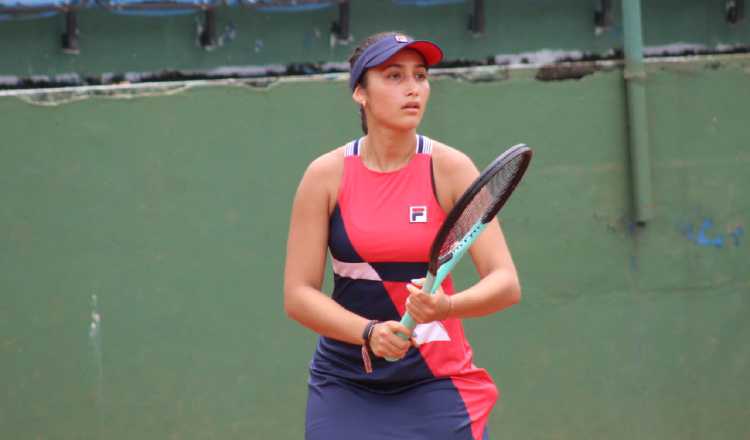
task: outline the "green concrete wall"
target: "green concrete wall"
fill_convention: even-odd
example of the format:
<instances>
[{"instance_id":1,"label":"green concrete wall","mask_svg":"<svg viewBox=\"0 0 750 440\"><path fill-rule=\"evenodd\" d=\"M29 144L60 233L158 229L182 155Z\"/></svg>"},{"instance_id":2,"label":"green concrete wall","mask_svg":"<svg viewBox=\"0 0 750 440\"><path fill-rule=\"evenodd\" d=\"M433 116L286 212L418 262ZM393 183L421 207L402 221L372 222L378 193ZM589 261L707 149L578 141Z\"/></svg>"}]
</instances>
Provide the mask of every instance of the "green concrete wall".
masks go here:
<instances>
[{"instance_id":1,"label":"green concrete wall","mask_svg":"<svg viewBox=\"0 0 750 440\"><path fill-rule=\"evenodd\" d=\"M135 95L119 89L81 100L0 97L0 378L0 437L11 439L302 439L307 364L314 349L315 335L285 317L282 307L282 267L291 196L308 161L358 134L358 120L344 81L282 82L267 88L216 85ZM422 132L466 151L481 166L510 144L526 142L537 152L530 172L504 213L504 227L523 283L523 303L496 316L465 322L478 364L489 369L503 394L489 425L494 439L741 439L750 436L750 277L748 273L750 208L750 137L746 128L750 111L750 58L727 57L649 66L648 92L654 173L655 219L644 228L631 226L623 80L620 69L602 70L578 80L540 82L533 71L509 71L483 83L438 77ZM470 265L461 266L455 277L461 287L476 279Z\"/></svg>"},{"instance_id":2,"label":"green concrete wall","mask_svg":"<svg viewBox=\"0 0 750 440\"><path fill-rule=\"evenodd\" d=\"M223 43L213 51L205 51L198 45L197 27L203 18L197 15L163 18L114 15L98 7L79 12L80 55L67 55L60 50L61 34L66 31L63 16L43 19L0 23L0 76L17 76L77 74L83 79L109 73L144 72L179 69L186 70L207 70L222 66L240 66L334 61L341 62L347 59L353 48L352 44L330 43L330 29L338 14L336 9L294 14L269 14L238 7L222 7L217 10L217 33ZM613 49L622 48L622 28L620 24L620 0L613 1L615 25L600 35L594 33L594 0L518 0L486 1L486 32L478 38L466 30L472 2L468 0L462 4L425 8L396 6L389 0L352 0L350 25L353 38L358 41L373 33L391 29L407 31L418 37L435 39L445 47L447 59L483 61L496 55L548 49L589 52L602 55ZM724 1L686 0L643 1L645 45L655 46L677 43L703 44L712 49L719 45L750 45L750 27L747 20L733 25L724 20Z\"/></svg>"}]
</instances>

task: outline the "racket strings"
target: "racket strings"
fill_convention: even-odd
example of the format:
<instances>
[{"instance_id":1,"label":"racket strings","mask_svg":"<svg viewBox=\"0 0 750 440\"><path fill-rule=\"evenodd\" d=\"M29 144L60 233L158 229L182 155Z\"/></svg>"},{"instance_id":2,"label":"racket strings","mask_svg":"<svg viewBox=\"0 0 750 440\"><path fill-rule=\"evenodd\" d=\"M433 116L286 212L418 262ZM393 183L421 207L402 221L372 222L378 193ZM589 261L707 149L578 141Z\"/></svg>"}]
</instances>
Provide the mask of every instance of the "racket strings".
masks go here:
<instances>
[{"instance_id":1,"label":"racket strings","mask_svg":"<svg viewBox=\"0 0 750 440\"><path fill-rule=\"evenodd\" d=\"M486 186L479 191L461 214L448 234L440 249L439 255L444 256L451 252L455 246L471 229L487 210L492 203L493 198L491 193Z\"/></svg>"},{"instance_id":2,"label":"racket strings","mask_svg":"<svg viewBox=\"0 0 750 440\"><path fill-rule=\"evenodd\" d=\"M448 233L438 253L441 258L451 253L457 244L462 240L478 221L488 213L496 210L513 190L514 185L522 169L523 162L527 160L523 155L519 155L508 162L493 175L473 197Z\"/></svg>"},{"instance_id":3,"label":"racket strings","mask_svg":"<svg viewBox=\"0 0 750 440\"><path fill-rule=\"evenodd\" d=\"M488 183L488 185L496 203L497 202L504 200L509 193L513 191L515 182L516 182L523 165L527 159L524 155L519 155L510 160Z\"/></svg>"}]
</instances>

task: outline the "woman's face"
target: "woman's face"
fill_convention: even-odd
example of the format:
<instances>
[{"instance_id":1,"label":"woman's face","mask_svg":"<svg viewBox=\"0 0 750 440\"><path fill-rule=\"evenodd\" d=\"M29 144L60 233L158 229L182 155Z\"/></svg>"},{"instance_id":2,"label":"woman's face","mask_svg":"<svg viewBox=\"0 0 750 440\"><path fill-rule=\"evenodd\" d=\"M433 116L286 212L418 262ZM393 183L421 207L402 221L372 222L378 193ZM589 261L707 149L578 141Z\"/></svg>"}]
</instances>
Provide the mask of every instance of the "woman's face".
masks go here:
<instances>
[{"instance_id":1,"label":"woman's face","mask_svg":"<svg viewBox=\"0 0 750 440\"><path fill-rule=\"evenodd\" d=\"M420 124L430 93L427 69L424 60L420 54L413 50L407 49L399 52L377 67L371 68L366 71L366 88L359 86L355 89L354 96L355 101L364 105L370 128L374 125L381 125L392 129L403 130L414 130Z\"/></svg>"}]
</instances>

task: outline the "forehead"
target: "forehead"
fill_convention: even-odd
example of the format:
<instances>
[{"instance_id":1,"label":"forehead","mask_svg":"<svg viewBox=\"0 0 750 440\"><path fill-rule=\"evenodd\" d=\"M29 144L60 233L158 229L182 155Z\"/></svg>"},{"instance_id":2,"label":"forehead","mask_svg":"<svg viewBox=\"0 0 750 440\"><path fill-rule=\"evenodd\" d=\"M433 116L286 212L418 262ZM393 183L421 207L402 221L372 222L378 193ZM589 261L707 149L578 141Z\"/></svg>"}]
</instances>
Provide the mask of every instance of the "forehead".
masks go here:
<instances>
[{"instance_id":1,"label":"forehead","mask_svg":"<svg viewBox=\"0 0 750 440\"><path fill-rule=\"evenodd\" d=\"M398 52L379 65L378 68L386 68L390 65L397 64L408 66L425 66L425 61L421 54L417 51L412 49L407 48Z\"/></svg>"}]
</instances>

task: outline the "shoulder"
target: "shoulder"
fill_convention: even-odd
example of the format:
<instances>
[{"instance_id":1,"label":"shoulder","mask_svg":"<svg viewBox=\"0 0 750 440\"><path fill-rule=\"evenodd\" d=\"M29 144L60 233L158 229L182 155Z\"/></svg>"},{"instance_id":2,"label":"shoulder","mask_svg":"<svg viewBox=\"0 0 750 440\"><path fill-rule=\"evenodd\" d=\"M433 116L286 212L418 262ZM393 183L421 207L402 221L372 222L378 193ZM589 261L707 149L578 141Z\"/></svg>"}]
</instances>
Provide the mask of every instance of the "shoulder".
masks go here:
<instances>
[{"instance_id":1,"label":"shoulder","mask_svg":"<svg viewBox=\"0 0 750 440\"><path fill-rule=\"evenodd\" d=\"M317 200L326 200L330 212L334 206L344 167L344 154L346 146L345 144L319 156L311 161L304 173L298 189L298 193L307 197L311 197Z\"/></svg>"},{"instance_id":2,"label":"shoulder","mask_svg":"<svg viewBox=\"0 0 750 440\"><path fill-rule=\"evenodd\" d=\"M304 175L318 179L326 179L331 178L339 174L343 169L345 144L319 156L310 162Z\"/></svg>"},{"instance_id":3,"label":"shoulder","mask_svg":"<svg viewBox=\"0 0 750 440\"><path fill-rule=\"evenodd\" d=\"M433 164L437 173L441 175L455 176L458 174L467 174L478 175L477 169L470 157L461 151L437 140L432 140L432 146Z\"/></svg>"},{"instance_id":4,"label":"shoulder","mask_svg":"<svg viewBox=\"0 0 750 440\"><path fill-rule=\"evenodd\" d=\"M476 178L479 173L475 165L468 155L457 149L441 142L434 140L432 142L432 150L435 188L440 203L446 211L450 210L455 202L460 196Z\"/></svg>"}]
</instances>

